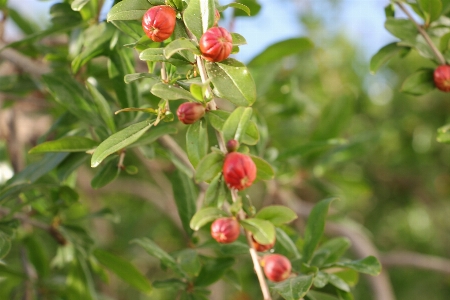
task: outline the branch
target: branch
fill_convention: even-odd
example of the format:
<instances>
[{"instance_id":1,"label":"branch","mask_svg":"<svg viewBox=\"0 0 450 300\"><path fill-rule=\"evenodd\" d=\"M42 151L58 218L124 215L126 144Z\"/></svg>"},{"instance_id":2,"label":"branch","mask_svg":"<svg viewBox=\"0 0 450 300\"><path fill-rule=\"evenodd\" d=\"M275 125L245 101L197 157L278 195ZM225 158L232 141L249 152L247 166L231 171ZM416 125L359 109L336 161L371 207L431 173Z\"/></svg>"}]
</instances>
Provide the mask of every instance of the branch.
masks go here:
<instances>
[{"instance_id":1,"label":"branch","mask_svg":"<svg viewBox=\"0 0 450 300\"><path fill-rule=\"evenodd\" d=\"M419 32L424 38L427 43L437 58L439 62L441 65L445 65L446 61L444 57L434 44L431 39L427 33L422 27L421 25L417 23L413 17L406 8L403 3L397 1L395 2L400 8L415 25Z\"/></svg>"},{"instance_id":2,"label":"branch","mask_svg":"<svg viewBox=\"0 0 450 300\"><path fill-rule=\"evenodd\" d=\"M393 252L381 256L381 261L383 265L388 268L397 266L404 267L410 267L427 270L435 271L446 275L450 275L450 260L445 258L430 255L426 255L412 252Z\"/></svg>"},{"instance_id":3,"label":"branch","mask_svg":"<svg viewBox=\"0 0 450 300\"><path fill-rule=\"evenodd\" d=\"M33 60L14 49L10 48L5 48L7 45L0 41L0 57L9 61L27 73L39 76L50 72L51 70L47 65L39 63Z\"/></svg>"}]
</instances>

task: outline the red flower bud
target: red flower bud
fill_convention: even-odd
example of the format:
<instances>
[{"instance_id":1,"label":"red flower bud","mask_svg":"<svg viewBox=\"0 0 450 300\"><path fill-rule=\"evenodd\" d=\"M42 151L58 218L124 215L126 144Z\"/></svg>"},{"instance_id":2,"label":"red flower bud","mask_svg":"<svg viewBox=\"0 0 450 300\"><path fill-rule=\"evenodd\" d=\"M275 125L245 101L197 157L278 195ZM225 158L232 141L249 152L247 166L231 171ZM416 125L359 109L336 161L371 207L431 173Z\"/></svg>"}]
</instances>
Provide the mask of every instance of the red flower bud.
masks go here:
<instances>
[{"instance_id":1,"label":"red flower bud","mask_svg":"<svg viewBox=\"0 0 450 300\"><path fill-rule=\"evenodd\" d=\"M185 124L192 124L194 123L203 117L205 113L205 108L202 104L198 103L191 102L187 102L180 105L177 111L177 115L180 121Z\"/></svg>"},{"instance_id":2,"label":"red flower bud","mask_svg":"<svg viewBox=\"0 0 450 300\"><path fill-rule=\"evenodd\" d=\"M212 27L205 32L202 36L199 43L200 48L203 58L209 61L215 62L219 62L227 58L231 53L233 45L232 44L232 38L229 32L225 28L219 27Z\"/></svg>"},{"instance_id":3,"label":"red flower bud","mask_svg":"<svg viewBox=\"0 0 450 300\"><path fill-rule=\"evenodd\" d=\"M233 139L231 140L229 140L226 145L226 148L228 152L235 152L239 147L239 142Z\"/></svg>"},{"instance_id":4,"label":"red flower bud","mask_svg":"<svg viewBox=\"0 0 450 300\"><path fill-rule=\"evenodd\" d=\"M436 87L440 90L444 92L450 92L450 65L440 65L435 69L434 74L434 82Z\"/></svg>"},{"instance_id":5,"label":"red flower bud","mask_svg":"<svg viewBox=\"0 0 450 300\"><path fill-rule=\"evenodd\" d=\"M225 244L234 242L239 236L240 232L240 227L238 222L235 218L231 218L223 217L225 218L220 218L214 221L211 226L211 235L217 242Z\"/></svg>"},{"instance_id":6,"label":"red flower bud","mask_svg":"<svg viewBox=\"0 0 450 300\"><path fill-rule=\"evenodd\" d=\"M241 153L235 152L231 152L226 155L225 160L223 167L223 173L225 181L229 187L234 189L241 190L250 186L256 178L257 171L256 166L250 156Z\"/></svg>"},{"instance_id":7,"label":"red flower bud","mask_svg":"<svg viewBox=\"0 0 450 300\"><path fill-rule=\"evenodd\" d=\"M279 282L284 280L290 276L291 270L291 264L289 260L285 256L278 254L273 254L265 256L262 260L261 265L263 266L264 272L267 278L271 281L275 282Z\"/></svg>"},{"instance_id":8,"label":"red flower bud","mask_svg":"<svg viewBox=\"0 0 450 300\"><path fill-rule=\"evenodd\" d=\"M275 244L275 240L274 239L273 243L267 244L261 244L256 241L252 235L252 244L254 249L259 252L264 252L269 250L273 248Z\"/></svg>"},{"instance_id":9,"label":"red flower bud","mask_svg":"<svg viewBox=\"0 0 450 300\"><path fill-rule=\"evenodd\" d=\"M174 30L176 22L176 11L172 7L165 5L161 5L159 6L155 6L149 9L144 15L142 21L142 26L144 31L149 38L156 42L161 42L169 38L172 34Z\"/></svg>"}]
</instances>

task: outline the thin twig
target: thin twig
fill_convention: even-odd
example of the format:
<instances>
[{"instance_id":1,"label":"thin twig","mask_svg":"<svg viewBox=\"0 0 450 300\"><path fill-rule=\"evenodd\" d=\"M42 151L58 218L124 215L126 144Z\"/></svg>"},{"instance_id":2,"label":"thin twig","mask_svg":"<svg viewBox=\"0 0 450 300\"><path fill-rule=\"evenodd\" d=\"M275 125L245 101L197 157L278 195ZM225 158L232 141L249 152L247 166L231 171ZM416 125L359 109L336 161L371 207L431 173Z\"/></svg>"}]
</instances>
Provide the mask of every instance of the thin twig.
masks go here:
<instances>
[{"instance_id":1,"label":"thin twig","mask_svg":"<svg viewBox=\"0 0 450 300\"><path fill-rule=\"evenodd\" d=\"M14 49L10 48L5 48L7 45L0 41L0 58L8 60L18 67L24 71L29 74L37 75L39 76L50 72L51 70L47 65L39 63L33 60Z\"/></svg>"},{"instance_id":2,"label":"thin twig","mask_svg":"<svg viewBox=\"0 0 450 300\"><path fill-rule=\"evenodd\" d=\"M404 4L398 1L395 2L400 8L415 25L419 32L424 38L427 43L437 58L438 60L441 65L445 65L446 61L444 57L434 44L431 39L427 33L422 27L421 25L417 23L413 17L406 8Z\"/></svg>"},{"instance_id":3,"label":"thin twig","mask_svg":"<svg viewBox=\"0 0 450 300\"><path fill-rule=\"evenodd\" d=\"M450 260L445 258L429 255L419 254L421 253L408 252L393 252L385 254L381 256L381 262L383 266L388 267L409 267L416 268L438 272L446 275L450 275Z\"/></svg>"}]
</instances>

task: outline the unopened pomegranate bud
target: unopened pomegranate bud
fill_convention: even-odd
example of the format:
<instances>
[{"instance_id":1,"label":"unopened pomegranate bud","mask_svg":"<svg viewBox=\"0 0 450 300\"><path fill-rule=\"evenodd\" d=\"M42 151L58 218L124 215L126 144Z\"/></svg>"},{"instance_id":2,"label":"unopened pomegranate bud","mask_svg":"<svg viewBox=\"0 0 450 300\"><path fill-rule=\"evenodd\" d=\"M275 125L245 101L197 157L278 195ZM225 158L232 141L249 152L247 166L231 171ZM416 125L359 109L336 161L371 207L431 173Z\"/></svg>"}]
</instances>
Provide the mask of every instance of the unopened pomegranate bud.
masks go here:
<instances>
[{"instance_id":1,"label":"unopened pomegranate bud","mask_svg":"<svg viewBox=\"0 0 450 300\"><path fill-rule=\"evenodd\" d=\"M444 92L450 92L450 65L441 65L435 69L434 74L434 82L436 87L440 90Z\"/></svg>"},{"instance_id":2,"label":"unopened pomegranate bud","mask_svg":"<svg viewBox=\"0 0 450 300\"><path fill-rule=\"evenodd\" d=\"M156 42L161 42L169 38L172 34L175 28L176 20L176 11L171 7L167 5L160 5L150 8L144 15L142 21L142 26L144 31L149 38Z\"/></svg>"},{"instance_id":3,"label":"unopened pomegranate bud","mask_svg":"<svg viewBox=\"0 0 450 300\"><path fill-rule=\"evenodd\" d=\"M239 147L239 142L233 139L227 142L226 147L228 152L235 152Z\"/></svg>"},{"instance_id":4,"label":"unopened pomegranate bud","mask_svg":"<svg viewBox=\"0 0 450 300\"><path fill-rule=\"evenodd\" d=\"M251 186L256 177L257 170L256 166L250 156L237 152L231 152L226 155L225 160L223 167L223 173L225 181L229 187L234 189L241 190Z\"/></svg>"},{"instance_id":5,"label":"unopened pomegranate bud","mask_svg":"<svg viewBox=\"0 0 450 300\"><path fill-rule=\"evenodd\" d=\"M256 241L252 235L252 244L254 249L259 252L264 252L269 250L273 248L275 244L275 240L274 239L273 243L267 244L261 244Z\"/></svg>"},{"instance_id":6,"label":"unopened pomegranate bud","mask_svg":"<svg viewBox=\"0 0 450 300\"><path fill-rule=\"evenodd\" d=\"M225 244L234 242L239 236L240 232L240 226L236 218L230 217L223 217L225 218L220 218L214 221L211 226L211 235L217 242Z\"/></svg>"},{"instance_id":7,"label":"unopened pomegranate bud","mask_svg":"<svg viewBox=\"0 0 450 300\"><path fill-rule=\"evenodd\" d=\"M278 254L271 254L266 256L262 259L261 264L263 266L264 272L267 278L271 281L276 282L280 282L286 279L290 276L291 270L291 263L285 256Z\"/></svg>"},{"instance_id":8,"label":"unopened pomegranate bud","mask_svg":"<svg viewBox=\"0 0 450 300\"><path fill-rule=\"evenodd\" d=\"M212 27L205 32L202 36L199 43L201 53L203 58L209 61L214 62L219 62L227 58L231 53L233 45L232 44L232 37L228 31L224 28L220 27Z\"/></svg>"},{"instance_id":9,"label":"unopened pomegranate bud","mask_svg":"<svg viewBox=\"0 0 450 300\"><path fill-rule=\"evenodd\" d=\"M177 111L177 115L180 121L185 124L192 124L194 123L203 117L205 113L205 108L202 104L198 103L191 102L187 102L180 105Z\"/></svg>"}]
</instances>

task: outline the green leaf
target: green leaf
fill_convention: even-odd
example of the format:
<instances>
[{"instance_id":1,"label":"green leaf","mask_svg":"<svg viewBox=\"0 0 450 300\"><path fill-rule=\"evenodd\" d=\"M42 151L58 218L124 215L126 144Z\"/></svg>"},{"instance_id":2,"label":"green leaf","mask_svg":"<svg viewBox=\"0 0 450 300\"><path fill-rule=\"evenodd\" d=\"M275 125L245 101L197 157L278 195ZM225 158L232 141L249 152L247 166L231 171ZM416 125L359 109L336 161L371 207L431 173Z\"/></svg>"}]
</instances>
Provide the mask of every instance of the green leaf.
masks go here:
<instances>
[{"instance_id":1,"label":"green leaf","mask_svg":"<svg viewBox=\"0 0 450 300\"><path fill-rule=\"evenodd\" d=\"M84 137L76 136L67 136L69 137L64 137L57 140L45 142L36 146L29 151L30 154L50 152L82 152L87 151L96 147L98 143L90 139Z\"/></svg>"},{"instance_id":2,"label":"green leaf","mask_svg":"<svg viewBox=\"0 0 450 300\"><path fill-rule=\"evenodd\" d=\"M240 224L248 231L252 232L254 239L259 243L264 245L271 244L275 241L275 229L274 225L270 222L265 220L254 218L247 218L249 219L240 220Z\"/></svg>"},{"instance_id":3,"label":"green leaf","mask_svg":"<svg viewBox=\"0 0 450 300\"><path fill-rule=\"evenodd\" d=\"M202 119L193 124L189 125L186 135L186 148L189 159L193 166L196 167L201 159L207 155L209 146L206 120Z\"/></svg>"},{"instance_id":4,"label":"green leaf","mask_svg":"<svg viewBox=\"0 0 450 300\"><path fill-rule=\"evenodd\" d=\"M65 26L70 25L77 24L82 20L82 16L79 12L73 11L68 3L57 3L53 5L52 5L50 9L50 15L51 21L54 25L59 26Z\"/></svg>"},{"instance_id":5,"label":"green leaf","mask_svg":"<svg viewBox=\"0 0 450 300\"><path fill-rule=\"evenodd\" d=\"M185 99L191 101L198 102L198 100L194 97L193 97L191 93L179 87L177 87L173 85L162 83L158 83L152 86L151 93L158 97L162 99L172 100Z\"/></svg>"},{"instance_id":6,"label":"green leaf","mask_svg":"<svg viewBox=\"0 0 450 300\"><path fill-rule=\"evenodd\" d=\"M223 274L230 268L232 267L235 261L234 258L227 257L221 258L211 258L203 257L202 260L203 266L199 276L195 280L193 285L197 287L208 286L222 278Z\"/></svg>"},{"instance_id":7,"label":"green leaf","mask_svg":"<svg viewBox=\"0 0 450 300\"><path fill-rule=\"evenodd\" d=\"M300 37L302 38L294 38L282 41L271 45L262 52L252 59L248 65L250 67L254 67L269 64L278 61L282 60L283 58L291 55L298 54L311 49L314 47L313 43L307 38Z\"/></svg>"},{"instance_id":8,"label":"green leaf","mask_svg":"<svg viewBox=\"0 0 450 300\"><path fill-rule=\"evenodd\" d=\"M139 290L146 293L150 292L152 288L150 283L147 278L138 271L135 266L128 261L122 258L105 251L99 249L95 249L93 253L97 260L103 265L109 269L125 282L129 284Z\"/></svg>"},{"instance_id":9,"label":"green leaf","mask_svg":"<svg viewBox=\"0 0 450 300\"><path fill-rule=\"evenodd\" d=\"M440 17L443 7L441 0L418 0L418 3L425 17L425 24L429 24L434 21L438 19Z\"/></svg>"},{"instance_id":10,"label":"green leaf","mask_svg":"<svg viewBox=\"0 0 450 300\"><path fill-rule=\"evenodd\" d=\"M97 189L102 187L108 184L117 178L120 172L120 170L118 167L118 163L117 159L112 159L107 162L99 168L91 181L91 184L92 188Z\"/></svg>"},{"instance_id":11,"label":"green leaf","mask_svg":"<svg viewBox=\"0 0 450 300\"><path fill-rule=\"evenodd\" d=\"M123 0L112 7L107 16L107 21L109 22L113 20L141 20L146 11L151 8L151 4L146 0Z\"/></svg>"},{"instance_id":12,"label":"green leaf","mask_svg":"<svg viewBox=\"0 0 450 300\"><path fill-rule=\"evenodd\" d=\"M208 208L203 208L196 212L192 218L190 222L190 228L196 231L208 223L213 221L219 218L229 216L227 213L222 210L215 207L206 207Z\"/></svg>"},{"instance_id":13,"label":"green leaf","mask_svg":"<svg viewBox=\"0 0 450 300\"><path fill-rule=\"evenodd\" d=\"M71 5L72 10L76 11L80 11L83 7L86 4L92 0L74 0Z\"/></svg>"},{"instance_id":14,"label":"green leaf","mask_svg":"<svg viewBox=\"0 0 450 300\"><path fill-rule=\"evenodd\" d=\"M328 274L329 283L341 290L348 292L350 292L350 288L348 284L343 280L334 274Z\"/></svg>"},{"instance_id":15,"label":"green leaf","mask_svg":"<svg viewBox=\"0 0 450 300\"><path fill-rule=\"evenodd\" d=\"M72 153L59 164L56 170L57 177L60 182L64 181L68 176L82 165L86 161L91 157L85 153L75 152L77 153Z\"/></svg>"},{"instance_id":16,"label":"green leaf","mask_svg":"<svg viewBox=\"0 0 450 300\"><path fill-rule=\"evenodd\" d=\"M170 58L166 58L164 54L164 48L148 48L141 52L139 56L140 60L154 62L168 62L176 66L184 66L192 64L195 59L192 58L193 61L191 61L191 57L185 54L183 49L180 54L173 52Z\"/></svg>"},{"instance_id":17,"label":"green leaf","mask_svg":"<svg viewBox=\"0 0 450 300\"><path fill-rule=\"evenodd\" d=\"M324 268L340 267L347 268L354 270L358 272L374 276L378 275L381 271L381 265L377 258L373 256L369 256L363 259L345 262L339 262L328 265L323 267Z\"/></svg>"},{"instance_id":18,"label":"green leaf","mask_svg":"<svg viewBox=\"0 0 450 300\"><path fill-rule=\"evenodd\" d=\"M448 124L444 126L439 128L437 131L437 141L441 143L450 143L450 124Z\"/></svg>"},{"instance_id":19,"label":"green leaf","mask_svg":"<svg viewBox=\"0 0 450 300\"><path fill-rule=\"evenodd\" d=\"M237 33L231 33L232 38L233 42L233 46L236 46L243 45L247 44L247 42L245 38L241 35Z\"/></svg>"},{"instance_id":20,"label":"green leaf","mask_svg":"<svg viewBox=\"0 0 450 300\"><path fill-rule=\"evenodd\" d=\"M96 126L102 124L99 121L97 109L93 106L90 95L87 90L76 81L73 77L66 73L55 73L51 74L45 74L42 78L52 95L58 103L68 110L68 111L87 123Z\"/></svg>"},{"instance_id":21,"label":"green leaf","mask_svg":"<svg viewBox=\"0 0 450 300\"><path fill-rule=\"evenodd\" d=\"M230 115L225 122L222 129L223 134L226 142L233 139L240 141L243 134L247 130L253 111L251 107L237 107Z\"/></svg>"},{"instance_id":22,"label":"green leaf","mask_svg":"<svg viewBox=\"0 0 450 300\"><path fill-rule=\"evenodd\" d=\"M148 145L154 142L161 137L165 135L174 134L178 132L176 128L170 126L162 125L164 124L160 124L156 127L152 128L152 130L146 133L140 137L137 141L130 145L130 148L139 146Z\"/></svg>"},{"instance_id":23,"label":"green leaf","mask_svg":"<svg viewBox=\"0 0 450 300\"><path fill-rule=\"evenodd\" d=\"M283 250L284 250L284 254L289 258L293 259L297 259L301 256L296 246L292 240L287 234L285 231L280 228L276 227L276 246L277 252L281 252L280 249L280 245Z\"/></svg>"},{"instance_id":24,"label":"green leaf","mask_svg":"<svg viewBox=\"0 0 450 300\"><path fill-rule=\"evenodd\" d=\"M234 10L234 17L241 17L254 16L258 14L261 9L261 5L259 4L257 0L238 0L239 4L245 5L251 13L246 12L248 11L239 7L235 7L235 8L239 8L239 10Z\"/></svg>"},{"instance_id":25,"label":"green leaf","mask_svg":"<svg viewBox=\"0 0 450 300\"><path fill-rule=\"evenodd\" d=\"M330 204L337 198L330 198L321 201L315 205L310 214L308 218L305 230L304 242L303 253L303 262L309 263L318 244L322 237L324 230L325 226L325 222L328 211Z\"/></svg>"},{"instance_id":26,"label":"green leaf","mask_svg":"<svg viewBox=\"0 0 450 300\"><path fill-rule=\"evenodd\" d=\"M212 152L207 155L201 159L196 169L195 178L196 182L210 181L220 173L222 169L224 161L224 153Z\"/></svg>"},{"instance_id":27,"label":"green leaf","mask_svg":"<svg viewBox=\"0 0 450 300\"><path fill-rule=\"evenodd\" d=\"M30 18L19 12L9 7L7 11L8 17L12 19L15 24L19 27L21 31L27 35L30 35L36 33L40 28L38 25L33 22L32 22Z\"/></svg>"},{"instance_id":28,"label":"green leaf","mask_svg":"<svg viewBox=\"0 0 450 300\"><path fill-rule=\"evenodd\" d=\"M152 256L160 260L162 264L171 269L179 273L180 273L180 271L176 262L175 259L162 249L155 243L151 240L147 238L143 238L139 239L135 239L130 242L134 243L139 245L144 248L145 251Z\"/></svg>"},{"instance_id":29,"label":"green leaf","mask_svg":"<svg viewBox=\"0 0 450 300\"><path fill-rule=\"evenodd\" d=\"M215 7L214 0L190 0L186 9L183 14L183 19L186 26L199 40L203 33L213 26L215 19Z\"/></svg>"},{"instance_id":30,"label":"green leaf","mask_svg":"<svg viewBox=\"0 0 450 300\"><path fill-rule=\"evenodd\" d=\"M228 8L230 7L241 10L247 14L249 17L251 14L251 12L249 7L241 3L234 2L226 5L217 7L217 9L219 12L223 12L224 11Z\"/></svg>"},{"instance_id":31,"label":"green leaf","mask_svg":"<svg viewBox=\"0 0 450 300\"><path fill-rule=\"evenodd\" d=\"M218 96L226 99L238 106L250 106L256 101L256 89L254 81L248 70L244 64L232 58L229 58L219 63L214 63L210 62L206 63L206 68L210 79L218 93Z\"/></svg>"},{"instance_id":32,"label":"green leaf","mask_svg":"<svg viewBox=\"0 0 450 300\"><path fill-rule=\"evenodd\" d=\"M216 130L221 131L227 119L229 118L230 114L229 112L221 110L217 110L213 111L208 111L206 115L207 118L210 123ZM259 132L257 127L254 121L250 120L246 131L242 139L241 143L249 145L254 145L258 143L259 137Z\"/></svg>"},{"instance_id":33,"label":"green leaf","mask_svg":"<svg viewBox=\"0 0 450 300\"><path fill-rule=\"evenodd\" d=\"M153 124L148 120L147 120L132 125L112 135L100 144L97 148L93 154L91 161L91 167L95 168L108 156L128 146L138 140L145 132L151 128Z\"/></svg>"},{"instance_id":34,"label":"green leaf","mask_svg":"<svg viewBox=\"0 0 450 300\"><path fill-rule=\"evenodd\" d=\"M11 248L11 241L9 237L4 233L0 231L0 259L4 258L9 252Z\"/></svg>"},{"instance_id":35,"label":"green leaf","mask_svg":"<svg viewBox=\"0 0 450 300\"><path fill-rule=\"evenodd\" d=\"M261 209L255 216L255 218L266 220L272 223L273 225L278 226L288 223L292 222L293 220L298 219L296 213L291 209L285 206L279 205L270 205L272 206L267 206Z\"/></svg>"},{"instance_id":36,"label":"green leaf","mask_svg":"<svg viewBox=\"0 0 450 300\"><path fill-rule=\"evenodd\" d=\"M187 50L194 54L198 55L202 55L201 54L199 50L195 44L190 40L185 38L180 38L173 41L167 45L164 49L164 55L167 59L171 58L174 54L183 50Z\"/></svg>"},{"instance_id":37,"label":"green leaf","mask_svg":"<svg viewBox=\"0 0 450 300\"><path fill-rule=\"evenodd\" d=\"M385 64L391 59L397 55L402 55L409 51L410 47L399 46L397 42L396 42L389 44L380 49L372 58L370 62L370 70L373 74L377 72L379 68Z\"/></svg>"},{"instance_id":38,"label":"green leaf","mask_svg":"<svg viewBox=\"0 0 450 300\"><path fill-rule=\"evenodd\" d=\"M180 269L190 277L196 277L199 275L202 265L198 254L195 250L191 249L185 249L176 255L176 260L180 267Z\"/></svg>"},{"instance_id":39,"label":"green leaf","mask_svg":"<svg viewBox=\"0 0 450 300\"><path fill-rule=\"evenodd\" d=\"M341 257L351 245L350 239L343 237L340 237L329 240L322 245L320 247L317 251L315 251L314 255L311 261L311 265L320 267L325 264L329 264L338 261Z\"/></svg>"},{"instance_id":40,"label":"green leaf","mask_svg":"<svg viewBox=\"0 0 450 300\"><path fill-rule=\"evenodd\" d=\"M259 180L269 180L273 178L274 176L274 171L270 164L261 158L256 156L250 155L251 158L255 164L257 168L257 177L255 177Z\"/></svg>"},{"instance_id":41,"label":"green leaf","mask_svg":"<svg viewBox=\"0 0 450 300\"><path fill-rule=\"evenodd\" d=\"M223 203L224 203L229 192L229 189L228 189L221 173L219 173L211 182L208 187L205 194L204 206L222 207Z\"/></svg>"},{"instance_id":42,"label":"green leaf","mask_svg":"<svg viewBox=\"0 0 450 300\"><path fill-rule=\"evenodd\" d=\"M92 98L97 107L100 116L112 133L116 132L116 128L115 123L113 119L113 115L110 107L107 101L104 97L97 89L95 86L87 81L86 84L88 89L92 96Z\"/></svg>"},{"instance_id":43,"label":"green leaf","mask_svg":"<svg viewBox=\"0 0 450 300\"><path fill-rule=\"evenodd\" d=\"M172 186L175 202L177 207L178 213L182 222L183 227L188 234L192 235L193 232L190 226L191 217L192 218L196 211L197 190L191 178L190 178L181 171L177 171L174 177L172 182Z\"/></svg>"},{"instance_id":44,"label":"green leaf","mask_svg":"<svg viewBox=\"0 0 450 300\"><path fill-rule=\"evenodd\" d=\"M153 74L149 73L135 73L133 74L129 74L125 75L124 80L125 83L129 83L143 78L148 78L152 79L153 82L154 80L154 83L160 82L160 78L157 76Z\"/></svg>"},{"instance_id":45,"label":"green leaf","mask_svg":"<svg viewBox=\"0 0 450 300\"><path fill-rule=\"evenodd\" d=\"M29 261L30 261L37 272L39 276L39 278L43 278L49 275L50 271L50 263L45 243L36 234L32 234L27 236L22 240L27 250L27 257Z\"/></svg>"},{"instance_id":46,"label":"green leaf","mask_svg":"<svg viewBox=\"0 0 450 300\"><path fill-rule=\"evenodd\" d=\"M402 85L401 90L402 92L414 95L422 95L432 91L435 89L434 79L433 75L434 71L433 69L424 69L417 71L405 79Z\"/></svg>"},{"instance_id":47,"label":"green leaf","mask_svg":"<svg viewBox=\"0 0 450 300\"><path fill-rule=\"evenodd\" d=\"M284 299L289 300L297 300L302 298L306 295L310 288L313 282L313 275L299 275L301 276L293 277L289 278L279 283L273 283L269 285L270 289L276 292L281 295Z\"/></svg>"},{"instance_id":48,"label":"green leaf","mask_svg":"<svg viewBox=\"0 0 450 300\"><path fill-rule=\"evenodd\" d=\"M403 42L409 45L414 46L416 39L417 34L418 36L418 31L414 24L410 20L404 19L391 18L387 18L385 24L385 28L392 34Z\"/></svg>"},{"instance_id":49,"label":"green leaf","mask_svg":"<svg viewBox=\"0 0 450 300\"><path fill-rule=\"evenodd\" d=\"M313 300L340 300L336 296L320 292L312 290L310 290L307 294L308 299Z\"/></svg>"}]
</instances>

